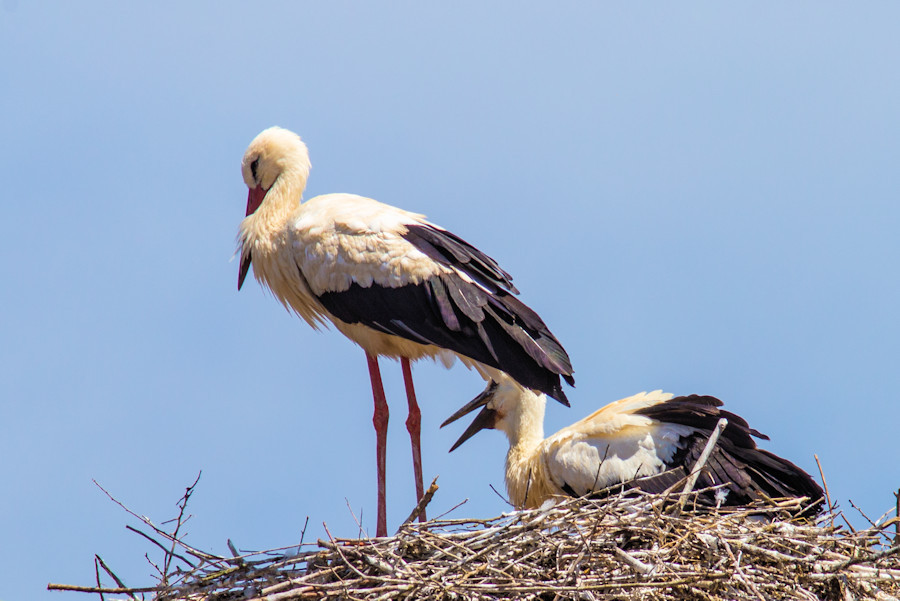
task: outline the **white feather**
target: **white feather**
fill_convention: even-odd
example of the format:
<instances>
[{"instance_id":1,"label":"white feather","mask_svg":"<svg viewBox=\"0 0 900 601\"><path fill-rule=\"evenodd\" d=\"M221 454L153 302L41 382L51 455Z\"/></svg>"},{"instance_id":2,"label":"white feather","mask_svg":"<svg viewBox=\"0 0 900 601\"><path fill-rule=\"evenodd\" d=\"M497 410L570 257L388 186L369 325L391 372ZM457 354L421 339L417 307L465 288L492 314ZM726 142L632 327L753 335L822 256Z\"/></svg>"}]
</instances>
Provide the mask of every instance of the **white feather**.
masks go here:
<instances>
[{"instance_id":1,"label":"white feather","mask_svg":"<svg viewBox=\"0 0 900 601\"><path fill-rule=\"evenodd\" d=\"M506 471L507 487L511 502L517 507L536 507L549 497L568 494L565 489L569 488L579 495L639 477L657 474L663 471L679 447L679 441L695 431L692 427L661 422L634 412L670 400L673 395L661 391L643 392L609 404L571 426L564 428L547 438L543 439L543 421L546 397L522 388L509 378L501 378L488 406L496 412L497 418L494 427L505 432L510 442Z\"/></svg>"}]
</instances>

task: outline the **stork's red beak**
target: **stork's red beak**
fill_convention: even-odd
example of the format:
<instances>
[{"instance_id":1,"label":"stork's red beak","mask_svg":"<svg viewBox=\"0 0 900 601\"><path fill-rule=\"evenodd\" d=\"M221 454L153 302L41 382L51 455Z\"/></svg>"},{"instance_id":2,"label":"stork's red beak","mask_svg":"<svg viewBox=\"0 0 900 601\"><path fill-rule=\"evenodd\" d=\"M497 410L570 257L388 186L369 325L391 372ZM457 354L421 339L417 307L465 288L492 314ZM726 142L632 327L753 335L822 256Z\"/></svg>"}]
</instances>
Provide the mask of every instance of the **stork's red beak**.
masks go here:
<instances>
[{"instance_id":1,"label":"stork's red beak","mask_svg":"<svg viewBox=\"0 0 900 601\"><path fill-rule=\"evenodd\" d=\"M260 186L249 189L246 214L248 216L254 213L262 203L267 191Z\"/></svg>"},{"instance_id":2,"label":"stork's red beak","mask_svg":"<svg viewBox=\"0 0 900 601\"><path fill-rule=\"evenodd\" d=\"M259 186L249 189L246 211L246 217L256 212L262 203L268 191ZM239 273L238 286L238 290L240 290L248 273L252 259L251 254L248 252L242 256Z\"/></svg>"},{"instance_id":3,"label":"stork's red beak","mask_svg":"<svg viewBox=\"0 0 900 601\"><path fill-rule=\"evenodd\" d=\"M238 290L240 290L248 273L251 263L252 257L249 252L244 256L242 257L239 271Z\"/></svg>"}]
</instances>

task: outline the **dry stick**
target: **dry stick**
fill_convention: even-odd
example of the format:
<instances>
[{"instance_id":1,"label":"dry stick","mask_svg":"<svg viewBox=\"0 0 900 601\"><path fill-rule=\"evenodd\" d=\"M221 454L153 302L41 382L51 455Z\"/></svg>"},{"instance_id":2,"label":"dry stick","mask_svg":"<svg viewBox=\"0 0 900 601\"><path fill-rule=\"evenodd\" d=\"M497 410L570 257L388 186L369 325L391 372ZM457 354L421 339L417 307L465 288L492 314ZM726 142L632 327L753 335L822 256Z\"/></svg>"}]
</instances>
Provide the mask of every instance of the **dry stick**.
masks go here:
<instances>
[{"instance_id":1,"label":"dry stick","mask_svg":"<svg viewBox=\"0 0 900 601\"><path fill-rule=\"evenodd\" d=\"M712 432L705 447L693 468L682 490L678 506L680 511L684 506L687 496L693 489L700 474L717 442L720 435L728 424L727 418L721 418Z\"/></svg>"},{"instance_id":2,"label":"dry stick","mask_svg":"<svg viewBox=\"0 0 900 601\"><path fill-rule=\"evenodd\" d=\"M851 506L859 512L866 521L868 521L872 528L876 528L878 527L875 521L871 520L862 510L862 509L853 503L852 499L848 499Z\"/></svg>"},{"instance_id":3,"label":"dry stick","mask_svg":"<svg viewBox=\"0 0 900 601\"><path fill-rule=\"evenodd\" d=\"M511 507L515 507L514 506L509 500L509 499L504 496L491 484L489 484L489 486L494 493L499 497L508 505Z\"/></svg>"},{"instance_id":4,"label":"dry stick","mask_svg":"<svg viewBox=\"0 0 900 601\"><path fill-rule=\"evenodd\" d=\"M102 586L99 573L99 564L97 555L95 553L95 573L97 586L100 587ZM101 601L106 601L102 592L99 594Z\"/></svg>"},{"instance_id":5,"label":"dry stick","mask_svg":"<svg viewBox=\"0 0 900 601\"><path fill-rule=\"evenodd\" d=\"M116 583L119 587L124 589L127 588L126 586L117 576L105 563L99 555L95 554L95 560L104 570ZM128 594L133 598L136 597L132 594ZM98 586L100 586L99 579L98 580Z\"/></svg>"},{"instance_id":6,"label":"dry stick","mask_svg":"<svg viewBox=\"0 0 900 601\"><path fill-rule=\"evenodd\" d=\"M303 542L307 528L309 520L309 516L306 516L306 518L303 529L302 528L301 534L300 541L297 546L299 551L299 547L303 545Z\"/></svg>"},{"instance_id":7,"label":"dry stick","mask_svg":"<svg viewBox=\"0 0 900 601\"><path fill-rule=\"evenodd\" d=\"M442 514L438 515L434 520L438 520L451 513L463 505L468 502L468 498L465 499Z\"/></svg>"},{"instance_id":8,"label":"dry stick","mask_svg":"<svg viewBox=\"0 0 900 601\"><path fill-rule=\"evenodd\" d=\"M323 521L323 527L330 540L330 543L332 547L339 555L347 567L359 577L364 580L371 577L368 576L359 571L346 557L342 551L339 544L337 544L327 527L327 526Z\"/></svg>"},{"instance_id":9,"label":"dry stick","mask_svg":"<svg viewBox=\"0 0 900 601\"><path fill-rule=\"evenodd\" d=\"M858 557L849 559L833 567L827 571L834 573L856 564L864 562L875 562L878 560L888 556L900 553L900 545L896 545L886 550L867 557Z\"/></svg>"},{"instance_id":10,"label":"dry stick","mask_svg":"<svg viewBox=\"0 0 900 601\"><path fill-rule=\"evenodd\" d=\"M345 497L345 503L354 520L358 527L358 538L362 540L364 533L364 529L361 523L361 517L357 518L356 514L354 512L348 498ZM362 515L362 511L360 515ZM368 538L368 536L365 537Z\"/></svg>"},{"instance_id":11,"label":"dry stick","mask_svg":"<svg viewBox=\"0 0 900 601\"><path fill-rule=\"evenodd\" d=\"M824 490L826 495L826 499L828 504L829 511L833 510L833 508L827 483L820 461L817 454L814 454L814 458L817 464L819 470L823 485Z\"/></svg>"},{"instance_id":12,"label":"dry stick","mask_svg":"<svg viewBox=\"0 0 900 601\"><path fill-rule=\"evenodd\" d=\"M239 566L244 566L244 561L240 554L233 543L230 538L226 540L226 543L235 560L236 560Z\"/></svg>"},{"instance_id":13,"label":"dry stick","mask_svg":"<svg viewBox=\"0 0 900 601\"><path fill-rule=\"evenodd\" d=\"M853 534L855 534L858 532L856 530L849 521L844 514L842 510L837 514L843 519L845 523ZM834 527L832 522L832 524L832 530Z\"/></svg>"},{"instance_id":14,"label":"dry stick","mask_svg":"<svg viewBox=\"0 0 900 601\"><path fill-rule=\"evenodd\" d=\"M642 562L617 546L613 548L615 555L625 563L640 573L646 575L654 571L654 566L651 566Z\"/></svg>"},{"instance_id":15,"label":"dry stick","mask_svg":"<svg viewBox=\"0 0 900 601\"><path fill-rule=\"evenodd\" d=\"M438 477L435 477L434 479L407 519L401 524L401 527L415 520L425 509L430 502L439 487L436 484Z\"/></svg>"},{"instance_id":16,"label":"dry stick","mask_svg":"<svg viewBox=\"0 0 900 601\"><path fill-rule=\"evenodd\" d=\"M164 552L168 553L169 551L167 548L147 534L129 525L126 525L126 529L131 531L143 537L160 548ZM188 565L192 568L198 567L193 563L181 555L176 553L174 556L182 561Z\"/></svg>"},{"instance_id":17,"label":"dry stick","mask_svg":"<svg viewBox=\"0 0 900 601\"><path fill-rule=\"evenodd\" d=\"M184 513L188 502L202 474L201 470L194 482L185 491L180 500L176 504L179 509L179 513L175 521L176 525L171 535L172 539L171 549L164 555L163 572L163 577L162 582L167 584L168 580L169 571L178 541L178 537L179 531L186 520L183 520Z\"/></svg>"},{"instance_id":18,"label":"dry stick","mask_svg":"<svg viewBox=\"0 0 900 601\"><path fill-rule=\"evenodd\" d=\"M575 529L579 537L582 542L583 546L587 553L589 561L593 559L593 554L590 543L585 537L581 527L576 526Z\"/></svg>"},{"instance_id":19,"label":"dry stick","mask_svg":"<svg viewBox=\"0 0 900 601\"><path fill-rule=\"evenodd\" d=\"M526 485L522 503L524 507L527 506L528 497L532 481L533 473L531 468L529 468L527 480L526 481Z\"/></svg>"},{"instance_id":20,"label":"dry stick","mask_svg":"<svg viewBox=\"0 0 900 601\"><path fill-rule=\"evenodd\" d=\"M900 488L894 495L896 500L896 511L897 521L895 524L895 533L894 544L900 544Z\"/></svg>"},{"instance_id":21,"label":"dry stick","mask_svg":"<svg viewBox=\"0 0 900 601\"><path fill-rule=\"evenodd\" d=\"M95 480L91 481L103 492L107 495L109 499L118 505L129 514L152 528L160 536L174 543L180 544L185 550L189 554L201 560L212 562L217 562L228 561L226 558L206 553L172 537L172 535L156 526L149 518L137 514L120 501L114 497Z\"/></svg>"},{"instance_id":22,"label":"dry stick","mask_svg":"<svg viewBox=\"0 0 900 601\"><path fill-rule=\"evenodd\" d=\"M149 553L145 553L144 556L147 562L155 569L157 574L159 574L160 580L164 579L164 574L157 564L152 561L149 557Z\"/></svg>"},{"instance_id":23,"label":"dry stick","mask_svg":"<svg viewBox=\"0 0 900 601\"><path fill-rule=\"evenodd\" d=\"M739 561L732 551L727 541L723 540L723 546L730 559L731 559L735 570L735 578L743 584L761 601L766 601L765 597L762 594L757 587L753 584L752 580L747 578L742 569Z\"/></svg>"},{"instance_id":24,"label":"dry stick","mask_svg":"<svg viewBox=\"0 0 900 601\"><path fill-rule=\"evenodd\" d=\"M813 454L818 467L822 481L828 505L828 509L831 516L831 527L834 528L834 507L831 501L829 490L822 467L817 454Z\"/></svg>"},{"instance_id":25,"label":"dry stick","mask_svg":"<svg viewBox=\"0 0 900 601\"><path fill-rule=\"evenodd\" d=\"M160 587L121 588L89 587L85 586L49 583L46 590L54 590L93 593L118 594L127 594L132 595L136 593L156 593L160 592Z\"/></svg>"}]
</instances>

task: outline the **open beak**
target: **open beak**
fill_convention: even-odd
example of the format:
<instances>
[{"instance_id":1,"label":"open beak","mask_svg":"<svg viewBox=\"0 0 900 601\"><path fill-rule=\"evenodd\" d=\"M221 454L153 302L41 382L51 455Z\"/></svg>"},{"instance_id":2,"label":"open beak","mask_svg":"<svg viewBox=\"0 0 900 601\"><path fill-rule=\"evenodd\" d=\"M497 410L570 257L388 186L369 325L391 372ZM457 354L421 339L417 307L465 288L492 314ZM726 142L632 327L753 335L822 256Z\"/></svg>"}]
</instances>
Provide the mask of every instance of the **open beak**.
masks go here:
<instances>
[{"instance_id":1,"label":"open beak","mask_svg":"<svg viewBox=\"0 0 900 601\"><path fill-rule=\"evenodd\" d=\"M469 426L449 450L450 453L470 438L483 429L489 429L493 428L496 420L496 410L484 406Z\"/></svg>"},{"instance_id":2,"label":"open beak","mask_svg":"<svg viewBox=\"0 0 900 601\"><path fill-rule=\"evenodd\" d=\"M469 426L449 450L451 452L477 433L483 429L490 429L494 427L496 421L497 411L486 406L492 398L498 386L497 382L491 382L485 390L471 401L461 408L441 424L441 428L472 412L480 407L481 411L476 416Z\"/></svg>"}]
</instances>

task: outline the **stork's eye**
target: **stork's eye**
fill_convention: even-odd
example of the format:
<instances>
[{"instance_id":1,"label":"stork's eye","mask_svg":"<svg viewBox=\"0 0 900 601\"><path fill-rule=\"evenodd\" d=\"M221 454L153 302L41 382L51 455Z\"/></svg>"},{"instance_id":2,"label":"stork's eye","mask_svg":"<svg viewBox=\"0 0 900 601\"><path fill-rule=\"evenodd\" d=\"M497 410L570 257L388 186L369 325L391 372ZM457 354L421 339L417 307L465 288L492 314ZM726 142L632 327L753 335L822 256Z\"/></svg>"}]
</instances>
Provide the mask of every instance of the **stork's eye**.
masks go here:
<instances>
[{"instance_id":1,"label":"stork's eye","mask_svg":"<svg viewBox=\"0 0 900 601\"><path fill-rule=\"evenodd\" d=\"M259 183L259 180L257 175L257 171L259 163L259 157L257 157L251 164L250 166L252 175L255 182Z\"/></svg>"}]
</instances>

